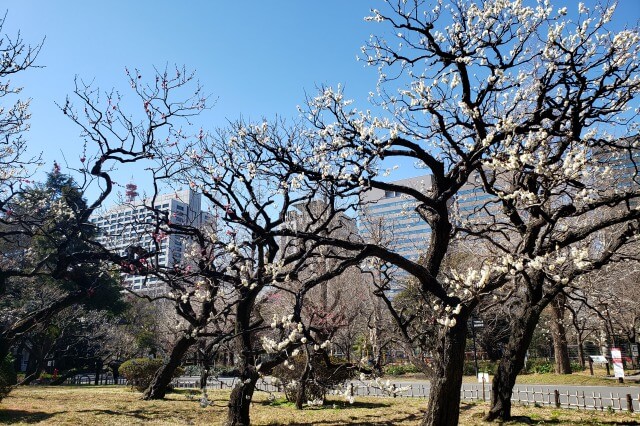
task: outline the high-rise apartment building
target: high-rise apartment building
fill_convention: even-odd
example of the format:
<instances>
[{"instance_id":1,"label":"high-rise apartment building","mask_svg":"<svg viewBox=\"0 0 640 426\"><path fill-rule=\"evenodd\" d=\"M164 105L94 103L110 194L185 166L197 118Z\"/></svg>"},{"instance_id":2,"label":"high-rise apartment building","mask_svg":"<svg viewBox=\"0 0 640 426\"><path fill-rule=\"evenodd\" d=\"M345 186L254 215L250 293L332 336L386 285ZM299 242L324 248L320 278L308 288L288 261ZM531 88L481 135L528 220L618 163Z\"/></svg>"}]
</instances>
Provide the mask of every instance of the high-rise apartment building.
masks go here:
<instances>
[{"instance_id":1,"label":"high-rise apartment building","mask_svg":"<svg viewBox=\"0 0 640 426\"><path fill-rule=\"evenodd\" d=\"M148 207L152 200L137 200L130 196L126 203L116 206L91 218L91 222L96 225L99 231L98 241L109 249L118 251L120 255L127 256L127 250L134 246L150 251L156 251L156 241L160 247L157 257L158 266L169 267L182 261L186 242L186 237L182 235L155 233L155 213ZM212 216L201 209L201 195L189 189L181 191L159 195L154 201L154 207L161 212L166 212L173 223L199 227L212 220ZM164 284L156 277L150 277L122 274L123 285L135 291L156 294L164 291Z\"/></svg>"}]
</instances>

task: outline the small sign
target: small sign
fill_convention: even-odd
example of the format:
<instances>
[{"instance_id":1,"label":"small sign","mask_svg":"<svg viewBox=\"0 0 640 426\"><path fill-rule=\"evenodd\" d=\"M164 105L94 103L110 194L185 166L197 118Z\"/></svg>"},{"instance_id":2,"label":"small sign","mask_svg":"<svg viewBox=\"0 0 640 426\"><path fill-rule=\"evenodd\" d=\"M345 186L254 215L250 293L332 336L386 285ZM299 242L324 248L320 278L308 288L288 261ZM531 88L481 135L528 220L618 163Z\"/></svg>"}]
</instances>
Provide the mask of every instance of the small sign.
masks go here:
<instances>
[{"instance_id":1,"label":"small sign","mask_svg":"<svg viewBox=\"0 0 640 426\"><path fill-rule=\"evenodd\" d=\"M592 355L591 357L590 355L591 360L595 363L606 363L608 362L606 358L604 356L598 355Z\"/></svg>"},{"instance_id":2,"label":"small sign","mask_svg":"<svg viewBox=\"0 0 640 426\"><path fill-rule=\"evenodd\" d=\"M624 370L622 356L620 348L611 348L611 354L613 362L614 372L614 376L617 378L624 378Z\"/></svg>"},{"instance_id":3,"label":"small sign","mask_svg":"<svg viewBox=\"0 0 640 426\"><path fill-rule=\"evenodd\" d=\"M631 346L631 350L632 354L634 357L638 357L640 353L639 352L639 348L637 344L632 344Z\"/></svg>"},{"instance_id":4,"label":"small sign","mask_svg":"<svg viewBox=\"0 0 640 426\"><path fill-rule=\"evenodd\" d=\"M485 373L478 373L478 383L488 383L489 381L489 373L483 372Z\"/></svg>"}]
</instances>

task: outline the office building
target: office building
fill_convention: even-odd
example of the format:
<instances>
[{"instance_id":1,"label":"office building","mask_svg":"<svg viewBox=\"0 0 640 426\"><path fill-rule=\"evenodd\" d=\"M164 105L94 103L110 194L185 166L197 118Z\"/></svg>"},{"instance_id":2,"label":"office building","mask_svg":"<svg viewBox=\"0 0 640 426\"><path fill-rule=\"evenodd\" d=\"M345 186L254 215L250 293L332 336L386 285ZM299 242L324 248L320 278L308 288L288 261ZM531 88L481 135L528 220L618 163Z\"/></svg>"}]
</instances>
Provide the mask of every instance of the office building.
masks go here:
<instances>
[{"instance_id":1,"label":"office building","mask_svg":"<svg viewBox=\"0 0 640 426\"><path fill-rule=\"evenodd\" d=\"M91 218L91 222L96 225L99 231L98 241L109 249L118 251L120 255L126 256L129 247L139 247L148 251L155 251L159 246L159 251L156 258L158 266L169 267L182 261L186 242L186 236L171 234L166 235L155 230L155 212L148 207L151 200L136 200L135 186L129 184L127 194L127 201ZM201 195L189 189L181 191L160 195L154 200L154 208L168 215L169 220L173 223L199 227L212 220L212 216L201 209ZM157 277L122 274L123 285L130 289L140 292L157 294L164 291L164 285Z\"/></svg>"},{"instance_id":2,"label":"office building","mask_svg":"<svg viewBox=\"0 0 640 426\"><path fill-rule=\"evenodd\" d=\"M360 233L365 240L384 245L391 248L400 254L412 260L417 260L426 250L429 241L431 230L427 223L415 212L416 200L397 192L372 188L364 193L360 200L361 208L361 214L359 222ZM427 193L431 188L432 180L430 174L418 177L400 180L391 183L401 186L410 187Z\"/></svg>"}]
</instances>

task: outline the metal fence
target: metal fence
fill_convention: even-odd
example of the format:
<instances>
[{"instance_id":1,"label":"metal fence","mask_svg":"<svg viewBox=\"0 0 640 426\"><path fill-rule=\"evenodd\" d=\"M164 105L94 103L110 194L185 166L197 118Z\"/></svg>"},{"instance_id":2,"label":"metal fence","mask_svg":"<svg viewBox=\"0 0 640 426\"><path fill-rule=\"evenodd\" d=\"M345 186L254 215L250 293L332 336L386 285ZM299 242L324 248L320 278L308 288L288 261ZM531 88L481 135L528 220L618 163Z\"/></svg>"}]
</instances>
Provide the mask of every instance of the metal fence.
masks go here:
<instances>
[{"instance_id":1,"label":"metal fence","mask_svg":"<svg viewBox=\"0 0 640 426\"><path fill-rule=\"evenodd\" d=\"M65 380L64 384L75 385L95 385L95 375L76 375ZM98 381L98 385L111 385L116 384L112 376L110 375L101 375ZM117 384L122 385L127 385L127 380L122 377L118 377Z\"/></svg>"},{"instance_id":2,"label":"metal fence","mask_svg":"<svg viewBox=\"0 0 640 426\"><path fill-rule=\"evenodd\" d=\"M553 387L534 386L530 387L515 387L511 399L515 403L526 405L550 406L559 408L626 411L640 411L640 390L634 394L622 392L590 392L582 390L563 390ZM356 384L354 388L354 395L359 396L392 397L406 397L429 398L429 386L420 384L391 384L390 388L397 389L404 388L404 391L393 394L376 386L370 386L366 384ZM491 386L472 385L466 384L461 387L461 399L469 401L478 400L491 401ZM337 391L333 394L344 394L344 391Z\"/></svg>"},{"instance_id":3,"label":"metal fence","mask_svg":"<svg viewBox=\"0 0 640 426\"><path fill-rule=\"evenodd\" d=\"M233 388L239 379L237 378L212 378L210 377L207 382L207 389L229 389ZM196 389L200 387L199 380L198 378L177 378L172 381L173 388L186 389ZM259 380L256 384L256 390L273 393L274 392L281 392L282 390L281 386L275 385L263 380Z\"/></svg>"},{"instance_id":4,"label":"metal fence","mask_svg":"<svg viewBox=\"0 0 640 426\"><path fill-rule=\"evenodd\" d=\"M511 400L517 404L544 406L573 409L596 410L603 411L607 410L640 412L640 390L634 394L622 392L602 392L578 390L563 390L550 386L515 387ZM425 384L391 384L386 390L374 385L363 383L353 382L353 395L359 396L413 398L429 398L429 386ZM480 400L491 401L491 386L487 384L483 386L474 384L463 384L461 391L461 399L469 401ZM207 382L207 389L231 389L237 383L238 378L224 378L210 377ZM175 388L184 389L199 389L199 378L175 378L172 383ZM76 385L92 385L95 381L95 376L87 375L78 375L68 379L65 383ZM256 384L256 390L273 393L282 391L282 387L264 380L259 380ZM99 384L114 384L113 378L109 376L101 376ZM334 390L329 393L336 395L344 395L344 390ZM123 378L119 378L118 384L126 385L127 381ZM388 389L405 389L400 392L390 393Z\"/></svg>"}]
</instances>

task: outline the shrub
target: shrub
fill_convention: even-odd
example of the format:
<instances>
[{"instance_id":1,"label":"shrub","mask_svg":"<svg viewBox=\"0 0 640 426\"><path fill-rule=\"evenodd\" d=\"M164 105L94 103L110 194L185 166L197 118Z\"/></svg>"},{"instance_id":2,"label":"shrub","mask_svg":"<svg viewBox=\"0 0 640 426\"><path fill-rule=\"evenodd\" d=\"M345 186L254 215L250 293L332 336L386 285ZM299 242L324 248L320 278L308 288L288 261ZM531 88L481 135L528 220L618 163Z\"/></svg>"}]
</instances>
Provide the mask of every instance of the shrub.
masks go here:
<instances>
[{"instance_id":1,"label":"shrub","mask_svg":"<svg viewBox=\"0 0 640 426\"><path fill-rule=\"evenodd\" d=\"M17 382L17 375L14 369L13 364L13 360L11 357L7 357L0 362L0 402L8 395L12 388Z\"/></svg>"},{"instance_id":2,"label":"shrub","mask_svg":"<svg viewBox=\"0 0 640 426\"><path fill-rule=\"evenodd\" d=\"M497 363L491 361L483 360L478 360L478 368L479 372L483 373L485 372L495 376L495 372L497 367ZM463 374L469 376L475 376L475 361L465 361L464 365Z\"/></svg>"},{"instance_id":3,"label":"shrub","mask_svg":"<svg viewBox=\"0 0 640 426\"><path fill-rule=\"evenodd\" d=\"M420 369L412 364L391 364L384 366L383 371L384 375L392 375L396 376L399 375L421 373Z\"/></svg>"},{"instance_id":4,"label":"shrub","mask_svg":"<svg viewBox=\"0 0 640 426\"><path fill-rule=\"evenodd\" d=\"M324 400L327 391L336 387L351 379L355 376L355 370L347 367L345 363L340 362L337 358L330 357L331 367L328 367L320 354L315 354L311 360L312 372L305 385L305 401L309 401ZM305 363L305 355L299 355L289 359L287 364L294 367L292 369L285 365L281 365L275 368L272 375L276 378L283 384L285 395L288 401L295 401L300 384L299 381L304 371Z\"/></svg>"},{"instance_id":5,"label":"shrub","mask_svg":"<svg viewBox=\"0 0 640 426\"><path fill-rule=\"evenodd\" d=\"M525 372L528 373L543 374L550 373L554 371L554 366L553 362L546 360L529 360L527 363Z\"/></svg>"},{"instance_id":6,"label":"shrub","mask_svg":"<svg viewBox=\"0 0 640 426\"><path fill-rule=\"evenodd\" d=\"M580 363L572 361L571 364L571 368L572 372L576 372L583 371L586 369L586 365L585 367L582 367Z\"/></svg>"},{"instance_id":7,"label":"shrub","mask_svg":"<svg viewBox=\"0 0 640 426\"><path fill-rule=\"evenodd\" d=\"M154 374L163 365L163 360L158 358L153 359L145 358L136 358L125 361L120 367L119 371L122 376L125 377L131 386L139 391L144 391L150 384Z\"/></svg>"}]
</instances>

